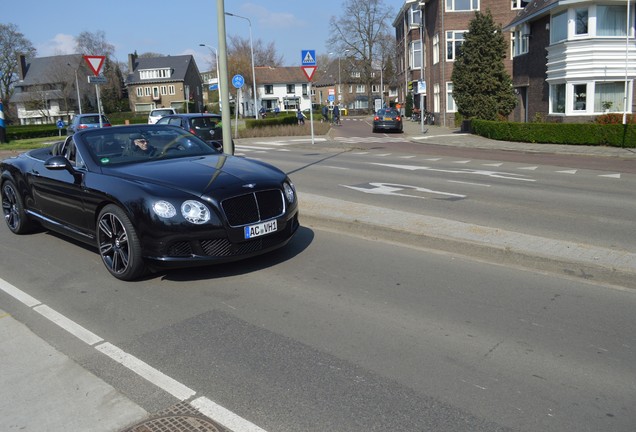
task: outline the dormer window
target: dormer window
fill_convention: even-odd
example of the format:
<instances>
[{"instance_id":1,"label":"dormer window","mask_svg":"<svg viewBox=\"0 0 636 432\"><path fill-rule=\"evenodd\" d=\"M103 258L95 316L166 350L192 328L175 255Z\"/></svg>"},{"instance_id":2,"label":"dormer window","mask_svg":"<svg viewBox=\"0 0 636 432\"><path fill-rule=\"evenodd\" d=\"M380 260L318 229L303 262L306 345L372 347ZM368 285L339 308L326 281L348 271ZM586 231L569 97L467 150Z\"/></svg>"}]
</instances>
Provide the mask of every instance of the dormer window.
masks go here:
<instances>
[{"instance_id":1,"label":"dormer window","mask_svg":"<svg viewBox=\"0 0 636 432\"><path fill-rule=\"evenodd\" d=\"M159 69L145 69L139 71L140 75L140 79L144 80L147 79L159 79L170 78L172 72L170 68L161 68Z\"/></svg>"}]
</instances>

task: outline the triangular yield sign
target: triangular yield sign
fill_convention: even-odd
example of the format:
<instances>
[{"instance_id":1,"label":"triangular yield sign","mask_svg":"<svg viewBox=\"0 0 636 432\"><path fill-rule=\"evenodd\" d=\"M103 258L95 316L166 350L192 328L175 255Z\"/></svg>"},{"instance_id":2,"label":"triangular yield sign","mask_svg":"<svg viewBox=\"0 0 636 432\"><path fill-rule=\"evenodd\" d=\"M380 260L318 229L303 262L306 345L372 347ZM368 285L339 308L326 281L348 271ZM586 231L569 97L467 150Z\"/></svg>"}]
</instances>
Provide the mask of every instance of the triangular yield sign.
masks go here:
<instances>
[{"instance_id":1,"label":"triangular yield sign","mask_svg":"<svg viewBox=\"0 0 636 432\"><path fill-rule=\"evenodd\" d=\"M311 81L317 67L318 66L302 66L301 68L303 71L308 80Z\"/></svg>"},{"instance_id":2,"label":"triangular yield sign","mask_svg":"<svg viewBox=\"0 0 636 432\"><path fill-rule=\"evenodd\" d=\"M87 63L96 76L98 76L105 60L105 56L91 56L85 55L84 58Z\"/></svg>"}]
</instances>

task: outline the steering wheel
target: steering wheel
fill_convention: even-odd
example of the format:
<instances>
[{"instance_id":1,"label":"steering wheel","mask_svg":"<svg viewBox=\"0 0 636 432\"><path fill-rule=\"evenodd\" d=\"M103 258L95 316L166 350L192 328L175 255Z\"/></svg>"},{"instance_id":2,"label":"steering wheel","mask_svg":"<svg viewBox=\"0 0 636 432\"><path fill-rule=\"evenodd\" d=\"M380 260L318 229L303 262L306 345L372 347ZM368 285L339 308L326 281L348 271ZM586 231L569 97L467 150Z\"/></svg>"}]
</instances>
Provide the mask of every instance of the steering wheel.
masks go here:
<instances>
[{"instance_id":1,"label":"steering wheel","mask_svg":"<svg viewBox=\"0 0 636 432\"><path fill-rule=\"evenodd\" d=\"M160 154L160 156L164 156L165 155L170 151L182 151L186 150L186 147L179 141L174 141L165 146Z\"/></svg>"}]
</instances>

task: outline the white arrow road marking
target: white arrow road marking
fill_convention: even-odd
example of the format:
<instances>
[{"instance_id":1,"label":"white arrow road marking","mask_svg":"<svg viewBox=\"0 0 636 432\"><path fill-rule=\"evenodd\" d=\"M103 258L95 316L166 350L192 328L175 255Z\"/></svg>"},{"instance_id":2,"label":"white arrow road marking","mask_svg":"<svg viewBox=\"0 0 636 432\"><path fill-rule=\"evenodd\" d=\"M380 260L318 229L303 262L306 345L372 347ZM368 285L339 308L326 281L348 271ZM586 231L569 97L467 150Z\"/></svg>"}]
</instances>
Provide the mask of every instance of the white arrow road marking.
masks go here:
<instances>
[{"instance_id":1,"label":"white arrow road marking","mask_svg":"<svg viewBox=\"0 0 636 432\"><path fill-rule=\"evenodd\" d=\"M615 174L613 174L599 175L599 177L616 178L621 178L621 174L619 173Z\"/></svg>"},{"instance_id":2,"label":"white arrow road marking","mask_svg":"<svg viewBox=\"0 0 636 432\"><path fill-rule=\"evenodd\" d=\"M577 170L575 169L573 170L569 170L557 171L557 173L574 174L576 174Z\"/></svg>"},{"instance_id":3,"label":"white arrow road marking","mask_svg":"<svg viewBox=\"0 0 636 432\"><path fill-rule=\"evenodd\" d=\"M374 183L376 182L368 184L374 188L359 187L346 185L339 185L347 188L369 194L399 196L423 199L427 199L427 197L420 196L404 193L399 193L399 191L410 190L418 192L457 198L464 198L468 197L465 195L443 192L415 186L384 183Z\"/></svg>"},{"instance_id":4,"label":"white arrow road marking","mask_svg":"<svg viewBox=\"0 0 636 432\"><path fill-rule=\"evenodd\" d=\"M488 164L481 164L484 166L488 166L499 167L504 164L502 163L492 163Z\"/></svg>"},{"instance_id":5,"label":"white arrow road marking","mask_svg":"<svg viewBox=\"0 0 636 432\"><path fill-rule=\"evenodd\" d=\"M524 170L535 170L539 167L537 166L532 166L528 167L521 167L517 169Z\"/></svg>"},{"instance_id":6,"label":"white arrow road marking","mask_svg":"<svg viewBox=\"0 0 636 432\"><path fill-rule=\"evenodd\" d=\"M525 177L521 177L517 174L501 172L482 170L465 169L459 170L452 170L436 169L424 166L406 165L371 163L374 165L384 166L399 169L403 169L413 171L420 170L438 172L442 172L460 174L482 175L494 178L498 178L531 182L535 182L536 180Z\"/></svg>"}]
</instances>

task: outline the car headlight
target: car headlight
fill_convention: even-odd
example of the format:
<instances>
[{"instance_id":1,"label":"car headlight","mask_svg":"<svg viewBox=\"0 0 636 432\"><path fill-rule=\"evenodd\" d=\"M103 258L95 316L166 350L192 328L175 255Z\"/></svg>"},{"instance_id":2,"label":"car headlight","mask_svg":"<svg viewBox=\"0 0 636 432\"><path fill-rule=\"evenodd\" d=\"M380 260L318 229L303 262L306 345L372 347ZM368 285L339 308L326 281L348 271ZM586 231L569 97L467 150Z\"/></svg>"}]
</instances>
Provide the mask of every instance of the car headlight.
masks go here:
<instances>
[{"instance_id":1,"label":"car headlight","mask_svg":"<svg viewBox=\"0 0 636 432\"><path fill-rule=\"evenodd\" d=\"M153 203L152 208L155 213L159 216L163 218L173 218L176 214L176 210L174 206L169 202L162 200Z\"/></svg>"},{"instance_id":2,"label":"car headlight","mask_svg":"<svg viewBox=\"0 0 636 432\"><path fill-rule=\"evenodd\" d=\"M198 201L192 200L186 200L181 206L181 212L183 217L188 221L194 224L204 224L210 220L210 210L202 203Z\"/></svg>"},{"instance_id":3,"label":"car headlight","mask_svg":"<svg viewBox=\"0 0 636 432\"><path fill-rule=\"evenodd\" d=\"M294 185L290 182L285 182L283 183L283 187L286 199L290 204L294 202L296 198L296 195Z\"/></svg>"}]
</instances>

